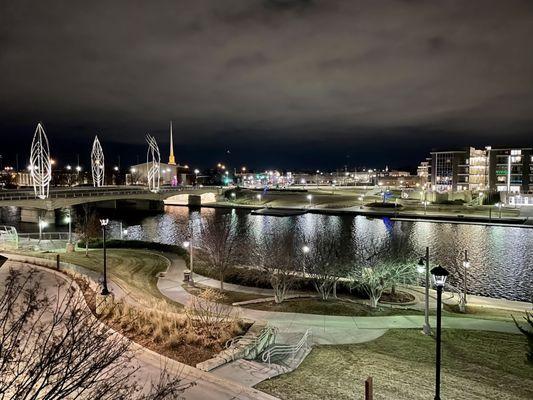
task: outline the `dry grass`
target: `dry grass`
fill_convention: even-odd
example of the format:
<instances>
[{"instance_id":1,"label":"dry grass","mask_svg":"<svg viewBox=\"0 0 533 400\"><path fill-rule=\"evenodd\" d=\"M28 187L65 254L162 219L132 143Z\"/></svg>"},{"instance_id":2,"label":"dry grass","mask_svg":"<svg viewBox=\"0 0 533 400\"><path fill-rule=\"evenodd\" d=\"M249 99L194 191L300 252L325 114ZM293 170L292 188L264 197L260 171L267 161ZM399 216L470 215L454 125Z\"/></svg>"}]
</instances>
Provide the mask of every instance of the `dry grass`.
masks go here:
<instances>
[{"instance_id":1,"label":"dry grass","mask_svg":"<svg viewBox=\"0 0 533 400\"><path fill-rule=\"evenodd\" d=\"M433 337L427 337L414 330L392 330L370 343L336 346L317 346L295 372L258 384L258 388L286 400L363 399L364 381L368 376L374 377L374 399L421 400L433 398L434 382L434 359L435 343ZM460 400L524 400L533 398L533 366L525 363L526 340L523 336L503 333L447 330L443 330L442 398Z\"/></svg>"},{"instance_id":2,"label":"dry grass","mask_svg":"<svg viewBox=\"0 0 533 400\"><path fill-rule=\"evenodd\" d=\"M212 357L223 349L226 341L235 336L243 334L247 327L241 321L234 319L218 323L212 323L209 328L200 326L191 320L190 316L172 305L162 301L158 302L151 307L135 307L122 301L114 304L106 313L103 318L106 323L132 340L159 353L189 365L195 365Z\"/></svg>"}]
</instances>

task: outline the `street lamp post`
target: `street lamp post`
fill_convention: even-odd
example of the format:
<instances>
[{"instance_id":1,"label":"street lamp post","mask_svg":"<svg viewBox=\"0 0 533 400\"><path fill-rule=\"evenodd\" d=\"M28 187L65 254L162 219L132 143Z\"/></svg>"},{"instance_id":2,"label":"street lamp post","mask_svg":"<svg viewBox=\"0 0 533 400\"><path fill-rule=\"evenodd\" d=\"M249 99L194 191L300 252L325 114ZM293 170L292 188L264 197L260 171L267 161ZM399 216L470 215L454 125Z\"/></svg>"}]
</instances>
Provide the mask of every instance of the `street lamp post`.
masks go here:
<instances>
[{"instance_id":1,"label":"street lamp post","mask_svg":"<svg viewBox=\"0 0 533 400\"><path fill-rule=\"evenodd\" d=\"M110 293L107 286L107 276L106 243L106 228L109 222L109 219L100 219L101 227L102 225L103 243L103 281L101 294L105 296L109 295Z\"/></svg>"},{"instance_id":2,"label":"street lamp post","mask_svg":"<svg viewBox=\"0 0 533 400\"><path fill-rule=\"evenodd\" d=\"M68 224L68 243L71 244L72 242L72 221L71 210L69 207L68 211L68 215L66 219L66 220Z\"/></svg>"},{"instance_id":3,"label":"street lamp post","mask_svg":"<svg viewBox=\"0 0 533 400\"><path fill-rule=\"evenodd\" d=\"M436 363L435 386L435 395L434 400L440 400L440 380L441 358L441 319L442 297L442 293L446 279L449 274L447 270L439 265L431 270L437 291L437 312L436 345Z\"/></svg>"},{"instance_id":4,"label":"street lamp post","mask_svg":"<svg viewBox=\"0 0 533 400\"><path fill-rule=\"evenodd\" d=\"M305 278L306 271L305 266L307 259L307 255L310 251L310 250L309 246L305 245L303 246L302 247L302 251L304 255L303 272L303 277Z\"/></svg>"},{"instance_id":5,"label":"street lamp post","mask_svg":"<svg viewBox=\"0 0 533 400\"><path fill-rule=\"evenodd\" d=\"M183 243L183 247L188 249L189 253L189 264L190 275L189 282L193 287L194 285L193 272L193 247L192 240L193 242L192 234L189 241L184 241Z\"/></svg>"},{"instance_id":6,"label":"street lamp post","mask_svg":"<svg viewBox=\"0 0 533 400\"><path fill-rule=\"evenodd\" d=\"M431 335L431 329L429 321L429 296L430 272L429 268L430 264L430 251L429 247L426 247L426 252L425 256L420 258L418 265L418 273L425 273L425 307L423 331L425 335Z\"/></svg>"},{"instance_id":7,"label":"street lamp post","mask_svg":"<svg viewBox=\"0 0 533 400\"><path fill-rule=\"evenodd\" d=\"M39 243L40 243L42 239L43 229L47 227L48 225L48 224L45 220L44 221L40 215L38 218L39 236Z\"/></svg>"},{"instance_id":8,"label":"street lamp post","mask_svg":"<svg viewBox=\"0 0 533 400\"><path fill-rule=\"evenodd\" d=\"M310 194L307 195L307 199L309 202L309 208L311 208L312 204L312 195Z\"/></svg>"},{"instance_id":9,"label":"street lamp post","mask_svg":"<svg viewBox=\"0 0 533 400\"><path fill-rule=\"evenodd\" d=\"M364 196L359 196L358 199L361 203L360 202L360 207L362 210L364 203Z\"/></svg>"},{"instance_id":10,"label":"street lamp post","mask_svg":"<svg viewBox=\"0 0 533 400\"><path fill-rule=\"evenodd\" d=\"M465 249L464 254L463 269L464 267L463 276L463 290L462 307L461 307L463 312L464 312L466 307L467 301L467 270L470 266L470 263L468 259L468 251L466 250Z\"/></svg>"}]
</instances>

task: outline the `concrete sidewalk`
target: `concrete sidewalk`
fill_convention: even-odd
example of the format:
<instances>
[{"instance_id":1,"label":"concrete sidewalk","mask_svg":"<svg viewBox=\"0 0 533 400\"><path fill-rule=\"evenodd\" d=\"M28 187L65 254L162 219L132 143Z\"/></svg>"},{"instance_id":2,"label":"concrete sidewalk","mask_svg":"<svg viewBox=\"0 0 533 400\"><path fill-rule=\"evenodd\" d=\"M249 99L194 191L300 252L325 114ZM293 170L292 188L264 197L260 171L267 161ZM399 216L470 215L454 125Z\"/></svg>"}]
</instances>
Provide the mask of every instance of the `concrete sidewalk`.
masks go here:
<instances>
[{"instance_id":1,"label":"concrete sidewalk","mask_svg":"<svg viewBox=\"0 0 533 400\"><path fill-rule=\"evenodd\" d=\"M410 316L403 315L378 317L336 316L265 311L234 307L241 317L256 320L266 321L279 328L281 335L287 334L302 333L308 329L312 330L314 344L340 344L359 343L375 339L383 334L389 329L403 328L408 329L421 329L425 320L422 315ZM158 280L158 287L162 294L175 301L186 304L192 296L181 286L183 282L183 272L186 268L185 260L178 256L170 256L171 264L166 274ZM445 316L442 320L442 327L453 329L467 329L519 333L513 322L479 319L468 317L449 317ZM201 280L202 284L213 285L216 280ZM230 290L239 290L239 285L225 286ZM430 316L430 323L435 326L435 318Z\"/></svg>"},{"instance_id":2,"label":"concrete sidewalk","mask_svg":"<svg viewBox=\"0 0 533 400\"><path fill-rule=\"evenodd\" d=\"M277 400L277 398L268 394L239 383L232 379L205 372L161 355L132 341L132 349L135 353L134 359L140 368L136 376L142 385L149 385L150 381L156 382L159 378L161 369L166 368L169 373L177 378L183 379L183 383L195 382L195 386L187 390L180 398L194 400ZM71 281L67 276L50 268L39 265L34 265L27 261L20 261L9 255L9 260L0 269L0 282L4 281L10 268L15 268L22 271L34 268L44 272L40 281L44 289L54 289L60 280ZM115 297L128 297L127 293L121 290L120 287L110 282L109 286L115 291ZM41 263L43 259L37 259ZM55 262L51 262L52 267ZM53 290L53 294L58 293Z\"/></svg>"}]
</instances>

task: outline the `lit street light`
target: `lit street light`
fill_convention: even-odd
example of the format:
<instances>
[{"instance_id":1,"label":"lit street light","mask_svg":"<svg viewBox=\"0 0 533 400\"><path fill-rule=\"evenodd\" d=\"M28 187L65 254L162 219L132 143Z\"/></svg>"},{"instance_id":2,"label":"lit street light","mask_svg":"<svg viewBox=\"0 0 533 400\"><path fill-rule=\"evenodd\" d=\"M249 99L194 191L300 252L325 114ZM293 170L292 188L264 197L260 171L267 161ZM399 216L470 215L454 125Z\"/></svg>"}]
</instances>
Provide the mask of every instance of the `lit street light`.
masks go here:
<instances>
[{"instance_id":1,"label":"lit street light","mask_svg":"<svg viewBox=\"0 0 533 400\"><path fill-rule=\"evenodd\" d=\"M182 245L186 249L188 249L189 253L189 266L190 274L189 283L194 286L193 271L193 255L192 234L190 240L191 241L184 241Z\"/></svg>"},{"instance_id":2,"label":"lit street light","mask_svg":"<svg viewBox=\"0 0 533 400\"><path fill-rule=\"evenodd\" d=\"M68 224L68 243L71 244L72 242L72 221L71 210L69 207L68 212L68 214L65 220Z\"/></svg>"},{"instance_id":3,"label":"lit street light","mask_svg":"<svg viewBox=\"0 0 533 400\"><path fill-rule=\"evenodd\" d=\"M499 217L501 220L502 214L502 203L501 202L494 204L498 207L499 211Z\"/></svg>"},{"instance_id":4,"label":"lit street light","mask_svg":"<svg viewBox=\"0 0 533 400\"><path fill-rule=\"evenodd\" d=\"M436 340L436 363L435 386L435 400L440 400L440 380L441 358L441 318L442 298L442 294L445 282L449 273L447 270L439 265L431 270L437 291L437 317Z\"/></svg>"},{"instance_id":5,"label":"lit street light","mask_svg":"<svg viewBox=\"0 0 533 400\"><path fill-rule=\"evenodd\" d=\"M39 216L38 220L39 234L39 243L41 242L42 238L43 229L47 227L48 227L48 222L44 220Z\"/></svg>"},{"instance_id":6,"label":"lit street light","mask_svg":"<svg viewBox=\"0 0 533 400\"><path fill-rule=\"evenodd\" d=\"M430 251L429 247L426 247L426 253L424 257L421 257L418 263L417 271L420 273L425 273L425 306L423 332L426 336L431 334L431 330L429 322L429 287L430 281L429 283L430 277L429 279L430 272L429 268L430 258Z\"/></svg>"},{"instance_id":7,"label":"lit street light","mask_svg":"<svg viewBox=\"0 0 533 400\"><path fill-rule=\"evenodd\" d=\"M468 259L468 252L466 249L464 252L464 257L463 266L464 270L463 275L463 286L464 286L463 290L463 294L462 301L460 306L461 306L462 311L465 311L467 302L467 271L470 266L470 263Z\"/></svg>"},{"instance_id":8,"label":"lit street light","mask_svg":"<svg viewBox=\"0 0 533 400\"><path fill-rule=\"evenodd\" d=\"M305 266L307 261L307 255L310 251L310 250L309 246L305 245L303 246L302 247L302 251L304 255L303 271L303 275L305 279L306 270Z\"/></svg>"},{"instance_id":9,"label":"lit street light","mask_svg":"<svg viewBox=\"0 0 533 400\"><path fill-rule=\"evenodd\" d=\"M100 219L101 227L102 225L103 243L103 277L102 290L101 294L105 296L109 295L110 293L107 286L107 279L106 246L106 228L109 222L109 219Z\"/></svg>"}]
</instances>

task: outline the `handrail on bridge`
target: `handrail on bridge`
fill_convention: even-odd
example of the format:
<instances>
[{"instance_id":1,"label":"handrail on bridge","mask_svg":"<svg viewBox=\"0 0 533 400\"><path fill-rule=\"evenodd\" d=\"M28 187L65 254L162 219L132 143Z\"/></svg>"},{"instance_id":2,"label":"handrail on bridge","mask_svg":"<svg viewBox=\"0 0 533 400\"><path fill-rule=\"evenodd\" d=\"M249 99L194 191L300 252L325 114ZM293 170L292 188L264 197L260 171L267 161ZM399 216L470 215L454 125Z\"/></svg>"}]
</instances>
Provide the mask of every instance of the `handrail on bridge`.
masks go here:
<instances>
[{"instance_id":1,"label":"handrail on bridge","mask_svg":"<svg viewBox=\"0 0 533 400\"><path fill-rule=\"evenodd\" d=\"M155 194L146 188L142 187L143 188L116 190L104 190L98 189L94 190L88 189L82 189L64 190L56 193L52 192L49 196L49 199L65 198L92 197L102 195L106 196L121 195L150 194ZM219 186L203 186L201 187L188 185L186 186L168 188L161 188L156 194L178 192L185 190L221 189ZM6 194L0 194L0 201L25 200L36 200L37 198L31 194L21 195Z\"/></svg>"}]
</instances>

